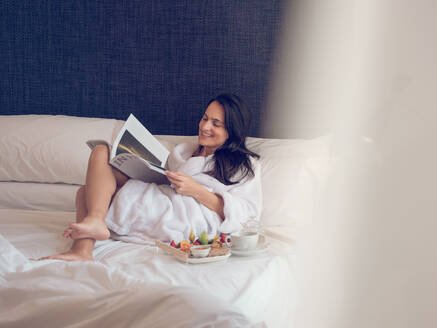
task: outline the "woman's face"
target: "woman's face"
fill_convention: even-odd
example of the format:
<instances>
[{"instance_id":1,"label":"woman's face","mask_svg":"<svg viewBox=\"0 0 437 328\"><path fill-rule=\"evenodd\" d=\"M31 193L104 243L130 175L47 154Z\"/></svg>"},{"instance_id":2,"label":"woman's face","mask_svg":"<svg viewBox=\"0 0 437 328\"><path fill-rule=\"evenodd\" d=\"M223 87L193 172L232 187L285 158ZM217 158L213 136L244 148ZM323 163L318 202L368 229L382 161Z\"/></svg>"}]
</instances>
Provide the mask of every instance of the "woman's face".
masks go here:
<instances>
[{"instance_id":1,"label":"woman's face","mask_svg":"<svg viewBox=\"0 0 437 328\"><path fill-rule=\"evenodd\" d=\"M225 143L228 138L228 133L225 127L225 123L224 110L221 104L214 100L207 108L199 124L199 130L198 141L199 145L203 146L203 155L209 155L214 153L216 149L217 149Z\"/></svg>"}]
</instances>

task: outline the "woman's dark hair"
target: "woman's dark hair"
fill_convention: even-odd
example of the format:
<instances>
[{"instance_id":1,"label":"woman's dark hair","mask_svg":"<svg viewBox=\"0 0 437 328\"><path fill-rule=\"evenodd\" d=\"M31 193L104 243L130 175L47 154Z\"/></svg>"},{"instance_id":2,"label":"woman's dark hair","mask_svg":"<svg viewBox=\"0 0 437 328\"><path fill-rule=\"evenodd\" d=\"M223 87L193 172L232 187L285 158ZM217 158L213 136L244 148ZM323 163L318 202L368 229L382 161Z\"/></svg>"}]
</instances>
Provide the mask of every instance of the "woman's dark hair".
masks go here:
<instances>
[{"instance_id":1,"label":"woman's dark hair","mask_svg":"<svg viewBox=\"0 0 437 328\"><path fill-rule=\"evenodd\" d=\"M249 132L251 115L246 103L242 99L235 95L231 94L221 94L207 102L209 106L212 102L216 101L224 108L225 128L228 133L228 138L224 144L216 150L213 157L215 164L213 169L209 174L226 185L236 184L246 176L253 177L254 171L249 157L259 158L259 155L247 149L245 142ZM234 181L232 179L236 173L241 170L242 176L238 175L238 180Z\"/></svg>"}]
</instances>

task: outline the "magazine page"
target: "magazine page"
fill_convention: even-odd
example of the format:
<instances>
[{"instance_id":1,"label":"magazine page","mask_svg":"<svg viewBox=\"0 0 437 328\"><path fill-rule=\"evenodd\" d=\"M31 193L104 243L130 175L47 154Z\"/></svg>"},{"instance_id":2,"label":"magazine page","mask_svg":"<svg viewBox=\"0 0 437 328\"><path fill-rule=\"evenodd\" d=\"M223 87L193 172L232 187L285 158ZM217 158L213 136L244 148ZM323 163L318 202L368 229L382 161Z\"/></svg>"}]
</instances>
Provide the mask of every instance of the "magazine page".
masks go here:
<instances>
[{"instance_id":1,"label":"magazine page","mask_svg":"<svg viewBox=\"0 0 437 328\"><path fill-rule=\"evenodd\" d=\"M111 153L111 158L123 153L128 153L133 154L158 166L165 166L169 153L169 152L146 128L131 114L122 128L114 142L114 144Z\"/></svg>"},{"instance_id":2,"label":"magazine page","mask_svg":"<svg viewBox=\"0 0 437 328\"><path fill-rule=\"evenodd\" d=\"M150 163L135 155L130 153L122 153L110 160L111 165L118 169L125 174L131 178L141 180L145 182L151 183L153 182L157 184L170 184L165 173L165 169L157 165Z\"/></svg>"}]
</instances>

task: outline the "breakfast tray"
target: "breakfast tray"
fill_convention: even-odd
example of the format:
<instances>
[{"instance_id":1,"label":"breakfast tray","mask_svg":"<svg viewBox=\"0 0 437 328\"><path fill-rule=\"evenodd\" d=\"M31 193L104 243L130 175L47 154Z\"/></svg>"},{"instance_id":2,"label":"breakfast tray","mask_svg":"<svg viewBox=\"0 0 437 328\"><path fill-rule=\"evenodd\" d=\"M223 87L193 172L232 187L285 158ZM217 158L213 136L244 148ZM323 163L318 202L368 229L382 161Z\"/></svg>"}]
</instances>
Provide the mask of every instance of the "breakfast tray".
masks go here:
<instances>
[{"instance_id":1,"label":"breakfast tray","mask_svg":"<svg viewBox=\"0 0 437 328\"><path fill-rule=\"evenodd\" d=\"M232 255L229 251L226 255L215 256L211 256L200 258L196 258L191 256L187 253L179 249L173 247L169 245L158 240L155 240L155 245L167 253L173 256L178 260L185 263L196 264L208 263L220 261L224 261Z\"/></svg>"}]
</instances>

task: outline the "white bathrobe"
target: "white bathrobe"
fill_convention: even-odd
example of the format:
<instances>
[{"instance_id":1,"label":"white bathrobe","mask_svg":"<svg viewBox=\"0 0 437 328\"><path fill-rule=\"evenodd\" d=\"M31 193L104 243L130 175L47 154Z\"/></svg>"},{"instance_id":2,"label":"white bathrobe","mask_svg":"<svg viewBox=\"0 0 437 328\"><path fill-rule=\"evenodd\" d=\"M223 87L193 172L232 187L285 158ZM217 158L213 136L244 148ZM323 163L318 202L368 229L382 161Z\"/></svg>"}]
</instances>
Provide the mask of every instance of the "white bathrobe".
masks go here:
<instances>
[{"instance_id":1,"label":"white bathrobe","mask_svg":"<svg viewBox=\"0 0 437 328\"><path fill-rule=\"evenodd\" d=\"M197 201L192 197L179 194L170 186L144 182L130 179L119 191L115 196L107 214L106 221L108 227L112 232L112 237L124 241L149 244L156 239L168 242L172 240L178 241L189 238L190 229L198 236L205 230L210 237L220 232L229 233L242 229L242 223L252 220L259 220L262 206L261 177L261 168L258 161L252 160L255 176L242 179L239 183L227 186L205 173L211 169L213 165L212 156L202 157L191 157L197 146L196 144L181 144L176 146L169 156L167 164L170 171L179 171L191 176L208 190L221 196L224 201L224 210L225 220L221 220L218 214Z\"/></svg>"}]
</instances>

